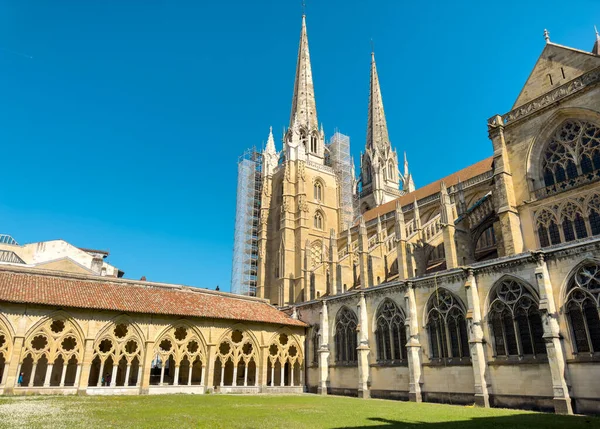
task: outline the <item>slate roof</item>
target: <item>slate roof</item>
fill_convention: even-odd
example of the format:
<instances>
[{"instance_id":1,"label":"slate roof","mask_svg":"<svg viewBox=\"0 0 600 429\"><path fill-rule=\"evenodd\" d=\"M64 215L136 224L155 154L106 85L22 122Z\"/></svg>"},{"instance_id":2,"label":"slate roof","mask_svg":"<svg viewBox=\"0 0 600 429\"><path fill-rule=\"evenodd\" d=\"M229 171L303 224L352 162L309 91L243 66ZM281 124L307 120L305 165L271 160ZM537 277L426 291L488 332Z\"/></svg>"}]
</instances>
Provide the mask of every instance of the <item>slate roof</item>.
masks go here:
<instances>
[{"instance_id":1,"label":"slate roof","mask_svg":"<svg viewBox=\"0 0 600 429\"><path fill-rule=\"evenodd\" d=\"M376 218L381 215L394 211L398 200L402 206L413 203L415 199L419 200L439 192L442 180L448 188L457 184L459 180L463 182L491 170L492 168L493 157L489 157L465 168L413 191L387 203L381 205L364 213L363 216L366 222Z\"/></svg>"},{"instance_id":2,"label":"slate roof","mask_svg":"<svg viewBox=\"0 0 600 429\"><path fill-rule=\"evenodd\" d=\"M94 276L65 274L43 270L0 266L0 302L22 303L97 310L109 310L121 312L221 319L306 327L302 321L295 320L272 306L265 300L206 290L192 287Z\"/></svg>"}]
</instances>

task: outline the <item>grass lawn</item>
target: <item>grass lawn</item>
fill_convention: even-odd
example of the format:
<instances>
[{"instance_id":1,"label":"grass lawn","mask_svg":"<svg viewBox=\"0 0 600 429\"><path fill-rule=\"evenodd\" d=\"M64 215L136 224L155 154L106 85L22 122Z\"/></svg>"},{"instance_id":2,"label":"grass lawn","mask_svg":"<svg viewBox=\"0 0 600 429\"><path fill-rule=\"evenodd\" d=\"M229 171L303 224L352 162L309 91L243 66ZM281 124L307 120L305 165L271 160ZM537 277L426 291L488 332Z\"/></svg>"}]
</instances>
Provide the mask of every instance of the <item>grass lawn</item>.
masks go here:
<instances>
[{"instance_id":1,"label":"grass lawn","mask_svg":"<svg viewBox=\"0 0 600 429\"><path fill-rule=\"evenodd\" d=\"M455 429L516 428L600 428L600 418L581 416L565 416L501 409L489 409L424 403L420 404L381 400L366 400L332 396L322 397L314 395L282 396L184 395L166 395L162 396L56 397L35 396L29 397L0 397L0 428L84 428L88 429L103 428L281 428L289 429L370 427L375 428Z\"/></svg>"}]
</instances>

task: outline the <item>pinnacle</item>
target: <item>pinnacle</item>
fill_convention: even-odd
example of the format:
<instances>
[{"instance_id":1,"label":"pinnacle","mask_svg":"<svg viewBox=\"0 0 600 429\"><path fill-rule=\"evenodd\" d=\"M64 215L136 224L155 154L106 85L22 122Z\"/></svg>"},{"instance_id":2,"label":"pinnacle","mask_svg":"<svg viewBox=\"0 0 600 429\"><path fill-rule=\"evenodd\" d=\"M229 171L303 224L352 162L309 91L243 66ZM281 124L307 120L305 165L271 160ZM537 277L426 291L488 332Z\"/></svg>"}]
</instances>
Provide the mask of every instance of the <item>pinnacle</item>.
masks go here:
<instances>
[{"instance_id":1,"label":"pinnacle","mask_svg":"<svg viewBox=\"0 0 600 429\"><path fill-rule=\"evenodd\" d=\"M383 151L390 146L387 125L384 110L381 92L376 65L374 51L371 54L371 70L370 93L368 113L367 138L366 146L373 149L378 148Z\"/></svg>"}]
</instances>

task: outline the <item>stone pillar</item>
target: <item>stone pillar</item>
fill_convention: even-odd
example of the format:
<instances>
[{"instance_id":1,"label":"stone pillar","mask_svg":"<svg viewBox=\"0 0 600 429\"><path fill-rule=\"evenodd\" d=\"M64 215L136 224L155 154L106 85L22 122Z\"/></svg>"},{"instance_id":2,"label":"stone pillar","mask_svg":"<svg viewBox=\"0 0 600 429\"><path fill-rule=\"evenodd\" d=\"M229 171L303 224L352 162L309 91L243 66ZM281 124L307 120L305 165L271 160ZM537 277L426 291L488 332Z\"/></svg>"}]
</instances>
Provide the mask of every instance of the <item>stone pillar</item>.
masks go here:
<instances>
[{"instance_id":1,"label":"stone pillar","mask_svg":"<svg viewBox=\"0 0 600 429\"><path fill-rule=\"evenodd\" d=\"M36 373L37 365L37 361L34 361L32 367L30 379L28 385L28 387L33 387Z\"/></svg>"},{"instance_id":2,"label":"stone pillar","mask_svg":"<svg viewBox=\"0 0 600 429\"><path fill-rule=\"evenodd\" d=\"M521 229L521 224L516 205L516 199L514 194L513 181L506 145L504 134L504 126L501 116L496 115L494 119L488 122L489 137L492 141L494 149L494 174L493 178L494 188L493 194L494 204L500 221L502 234L502 244L499 249L499 256L511 255L520 253L524 251Z\"/></svg>"},{"instance_id":3,"label":"stone pillar","mask_svg":"<svg viewBox=\"0 0 600 429\"><path fill-rule=\"evenodd\" d=\"M417 311L416 301L414 289L412 282L408 282L405 295L406 307L408 310L408 316L405 322L408 340L407 347L407 353L409 372L409 400L413 402L422 402L421 387L421 360L420 356L421 346L419 340L419 331Z\"/></svg>"},{"instance_id":4,"label":"stone pillar","mask_svg":"<svg viewBox=\"0 0 600 429\"><path fill-rule=\"evenodd\" d=\"M284 375L285 363L281 363L280 374L280 385L281 387L285 386L284 379Z\"/></svg>"},{"instance_id":5,"label":"stone pillar","mask_svg":"<svg viewBox=\"0 0 600 429\"><path fill-rule=\"evenodd\" d=\"M61 370L61 375L60 380L59 387L64 387L67 366L66 364L63 364Z\"/></svg>"},{"instance_id":6,"label":"stone pillar","mask_svg":"<svg viewBox=\"0 0 600 429\"><path fill-rule=\"evenodd\" d=\"M115 387L116 385L116 381L119 363L120 362L115 363L113 360L113 365L111 377L110 387Z\"/></svg>"},{"instance_id":7,"label":"stone pillar","mask_svg":"<svg viewBox=\"0 0 600 429\"><path fill-rule=\"evenodd\" d=\"M361 288L365 289L371 286L369 282L368 263L368 246L367 229L365 224L364 217L361 216L359 230L358 244L359 256L359 268L360 272Z\"/></svg>"},{"instance_id":8,"label":"stone pillar","mask_svg":"<svg viewBox=\"0 0 600 429\"><path fill-rule=\"evenodd\" d=\"M395 229L397 253L398 277L400 281L408 279L408 266L406 246L407 248L405 221L400 202L396 201L395 220Z\"/></svg>"},{"instance_id":9,"label":"stone pillar","mask_svg":"<svg viewBox=\"0 0 600 429\"><path fill-rule=\"evenodd\" d=\"M161 364L161 369L159 385L162 386L164 383L164 381L165 365L163 361Z\"/></svg>"},{"instance_id":10,"label":"stone pillar","mask_svg":"<svg viewBox=\"0 0 600 429\"><path fill-rule=\"evenodd\" d=\"M178 365L176 365L175 368L173 384L174 386L178 386L179 384L179 378L180 366Z\"/></svg>"},{"instance_id":11,"label":"stone pillar","mask_svg":"<svg viewBox=\"0 0 600 429\"><path fill-rule=\"evenodd\" d=\"M447 190L446 184L442 181L441 183L440 198L440 209L443 238L443 242L447 269L457 268L458 264L458 260L455 239L454 211Z\"/></svg>"},{"instance_id":12,"label":"stone pillar","mask_svg":"<svg viewBox=\"0 0 600 429\"><path fill-rule=\"evenodd\" d=\"M140 363L140 365L138 365L138 374L136 382L136 387L140 387L142 382L143 374L143 367Z\"/></svg>"},{"instance_id":13,"label":"stone pillar","mask_svg":"<svg viewBox=\"0 0 600 429\"><path fill-rule=\"evenodd\" d=\"M188 378L187 385L190 386L191 386L192 382L192 376L193 366L192 362L190 362L188 370ZM202 368L202 373L203 371L203 366ZM203 384L202 382L201 384Z\"/></svg>"},{"instance_id":14,"label":"stone pillar","mask_svg":"<svg viewBox=\"0 0 600 429\"><path fill-rule=\"evenodd\" d=\"M248 386L247 385L248 375L248 363L246 362L244 362L244 387Z\"/></svg>"},{"instance_id":15,"label":"stone pillar","mask_svg":"<svg viewBox=\"0 0 600 429\"><path fill-rule=\"evenodd\" d=\"M418 203L416 198L415 198L413 203L414 219L414 228L417 233L418 236L422 238L421 235L422 230L422 226L420 217L420 213Z\"/></svg>"},{"instance_id":16,"label":"stone pillar","mask_svg":"<svg viewBox=\"0 0 600 429\"><path fill-rule=\"evenodd\" d=\"M259 365L255 365L255 386L258 387L259 385Z\"/></svg>"},{"instance_id":17,"label":"stone pillar","mask_svg":"<svg viewBox=\"0 0 600 429\"><path fill-rule=\"evenodd\" d=\"M338 293L336 285L337 285L337 278L336 280L337 272L336 268L338 260L338 251L337 242L334 229L330 229L329 248L329 279L328 292L330 296Z\"/></svg>"},{"instance_id":18,"label":"stone pillar","mask_svg":"<svg viewBox=\"0 0 600 429\"><path fill-rule=\"evenodd\" d=\"M260 382L258 382L258 385L261 386L261 390L263 393L267 391L268 373L268 355L269 357L268 349L268 345L261 345L261 351L260 358L262 361L261 365L256 365L258 370L259 366L261 375Z\"/></svg>"},{"instance_id":19,"label":"stone pillar","mask_svg":"<svg viewBox=\"0 0 600 429\"><path fill-rule=\"evenodd\" d=\"M216 344L207 344L207 356L205 365L206 367L206 383L204 384L206 388L210 387L217 387L212 385L214 382L214 373L216 362L215 358ZM204 370L204 365L203 368Z\"/></svg>"},{"instance_id":20,"label":"stone pillar","mask_svg":"<svg viewBox=\"0 0 600 429\"><path fill-rule=\"evenodd\" d=\"M487 368L487 362L483 342L483 331L480 302L474 270L469 269L465 287L467 298L467 303L468 309L466 318L468 326L470 351L474 376L475 404L486 408L490 408L488 385L486 378Z\"/></svg>"},{"instance_id":21,"label":"stone pillar","mask_svg":"<svg viewBox=\"0 0 600 429\"><path fill-rule=\"evenodd\" d=\"M78 364L76 370L75 380L74 383L74 387L76 387L80 385L81 373L82 369L82 365L80 364Z\"/></svg>"},{"instance_id":22,"label":"stone pillar","mask_svg":"<svg viewBox=\"0 0 600 429\"><path fill-rule=\"evenodd\" d=\"M201 368L201 385L206 387L205 378L205 371L206 365L202 365ZM191 376L190 379L191 381Z\"/></svg>"},{"instance_id":23,"label":"stone pillar","mask_svg":"<svg viewBox=\"0 0 600 429\"><path fill-rule=\"evenodd\" d=\"M140 381L140 377L138 377L138 383L140 386L140 393L145 394L149 393L150 379L150 375L151 371L152 361L154 357L154 341L146 341L143 356L143 363L144 364L140 365L142 369L142 373L141 382Z\"/></svg>"},{"instance_id":24,"label":"stone pillar","mask_svg":"<svg viewBox=\"0 0 600 429\"><path fill-rule=\"evenodd\" d=\"M238 363L235 363L234 361L233 370L233 375L232 386L237 386L237 379L238 367Z\"/></svg>"},{"instance_id":25,"label":"stone pillar","mask_svg":"<svg viewBox=\"0 0 600 429\"><path fill-rule=\"evenodd\" d=\"M327 391L329 382L328 361L330 353L328 344L329 340L329 327L327 303L324 299L322 302L322 307L320 317L320 323L321 343L318 351L319 357L319 378L318 393L322 395L327 395Z\"/></svg>"},{"instance_id":26,"label":"stone pillar","mask_svg":"<svg viewBox=\"0 0 600 429\"><path fill-rule=\"evenodd\" d=\"M293 364L290 363L290 381L289 385L293 387L294 385L294 368Z\"/></svg>"},{"instance_id":27,"label":"stone pillar","mask_svg":"<svg viewBox=\"0 0 600 429\"><path fill-rule=\"evenodd\" d=\"M3 373L2 378L0 381L0 386L4 386L8 377L8 364L5 363L5 368ZM20 371L20 366L18 366L17 371Z\"/></svg>"},{"instance_id":28,"label":"stone pillar","mask_svg":"<svg viewBox=\"0 0 600 429\"><path fill-rule=\"evenodd\" d=\"M554 301L553 290L548 271L547 265L544 258L544 254L540 252L535 255L537 260L537 266L535 272L536 279L540 296L539 310L541 312L544 330L543 336L546 346L548 360L551 372L554 396L553 401L556 414L573 414L572 405L568 387L566 380L567 376L567 369L566 360L561 341L561 337L558 319L559 315Z\"/></svg>"},{"instance_id":29,"label":"stone pillar","mask_svg":"<svg viewBox=\"0 0 600 429\"><path fill-rule=\"evenodd\" d=\"M104 360L101 360L100 367L100 369L97 382L97 387L98 387L102 386L102 382L104 366Z\"/></svg>"},{"instance_id":30,"label":"stone pillar","mask_svg":"<svg viewBox=\"0 0 600 429\"><path fill-rule=\"evenodd\" d=\"M45 378L44 380L43 387L48 387L50 386L51 376L53 368L53 363L48 363L47 367L46 368Z\"/></svg>"},{"instance_id":31,"label":"stone pillar","mask_svg":"<svg viewBox=\"0 0 600 429\"><path fill-rule=\"evenodd\" d=\"M19 375L21 371L21 365L22 363L20 359L24 340L24 336L15 336L14 338L12 350L10 356L7 356L7 361L5 365L5 374L6 374L4 386L4 394L12 394L15 386L17 386Z\"/></svg>"},{"instance_id":32,"label":"stone pillar","mask_svg":"<svg viewBox=\"0 0 600 429\"><path fill-rule=\"evenodd\" d=\"M91 367L94 355L94 338L86 338L84 342L84 347L83 354L81 357L81 362L78 361L79 377L76 381L75 385L78 390L78 394L85 394L89 383L89 379L90 375Z\"/></svg>"},{"instance_id":33,"label":"stone pillar","mask_svg":"<svg viewBox=\"0 0 600 429\"><path fill-rule=\"evenodd\" d=\"M358 339L357 355L358 359L358 394L359 398L369 398L370 396L369 382L370 376L370 369L368 356L370 352L369 344L368 317L364 293L361 292L357 309L359 314Z\"/></svg>"},{"instance_id":34,"label":"stone pillar","mask_svg":"<svg viewBox=\"0 0 600 429\"><path fill-rule=\"evenodd\" d=\"M409 270L409 278L415 277L419 274L418 272L416 260L415 253L416 252L415 245L411 243L408 243L407 248L407 255Z\"/></svg>"},{"instance_id":35,"label":"stone pillar","mask_svg":"<svg viewBox=\"0 0 600 429\"><path fill-rule=\"evenodd\" d=\"M219 386L222 387L224 386L224 378L225 364L227 363L223 363L221 360L221 368L220 381Z\"/></svg>"},{"instance_id":36,"label":"stone pillar","mask_svg":"<svg viewBox=\"0 0 600 429\"><path fill-rule=\"evenodd\" d=\"M124 382L124 386L127 387L129 386L129 382L131 366L131 363L128 362L126 368L126 372Z\"/></svg>"},{"instance_id":37,"label":"stone pillar","mask_svg":"<svg viewBox=\"0 0 600 429\"><path fill-rule=\"evenodd\" d=\"M271 376L270 387L273 387L274 385L274 374L275 376L274 368L274 364L275 363L271 362Z\"/></svg>"}]
</instances>

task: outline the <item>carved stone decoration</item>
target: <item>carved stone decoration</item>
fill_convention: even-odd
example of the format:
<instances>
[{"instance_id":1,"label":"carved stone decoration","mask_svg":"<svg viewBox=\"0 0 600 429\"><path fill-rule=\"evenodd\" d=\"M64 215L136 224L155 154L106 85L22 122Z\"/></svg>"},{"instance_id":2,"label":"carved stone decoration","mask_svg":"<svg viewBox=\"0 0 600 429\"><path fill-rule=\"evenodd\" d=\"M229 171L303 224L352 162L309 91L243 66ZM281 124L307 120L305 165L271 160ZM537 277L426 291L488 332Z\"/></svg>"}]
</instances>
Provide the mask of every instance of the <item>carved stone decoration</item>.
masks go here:
<instances>
[{"instance_id":1,"label":"carved stone decoration","mask_svg":"<svg viewBox=\"0 0 600 429\"><path fill-rule=\"evenodd\" d=\"M291 171L290 164L288 161L285 166L285 177L287 181L291 183Z\"/></svg>"},{"instance_id":2,"label":"carved stone decoration","mask_svg":"<svg viewBox=\"0 0 600 429\"><path fill-rule=\"evenodd\" d=\"M309 210L308 205L306 201L306 197L305 195L301 195L299 196L298 211L301 212L308 212Z\"/></svg>"},{"instance_id":3,"label":"carved stone decoration","mask_svg":"<svg viewBox=\"0 0 600 429\"><path fill-rule=\"evenodd\" d=\"M299 180L305 181L305 162L301 161L299 161L298 164L298 175L297 173Z\"/></svg>"},{"instance_id":4,"label":"carved stone decoration","mask_svg":"<svg viewBox=\"0 0 600 429\"><path fill-rule=\"evenodd\" d=\"M282 213L285 213L290 211L290 197L288 196L284 196L282 200Z\"/></svg>"}]
</instances>

